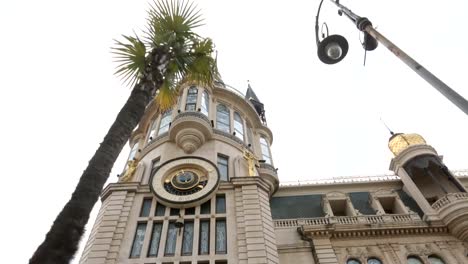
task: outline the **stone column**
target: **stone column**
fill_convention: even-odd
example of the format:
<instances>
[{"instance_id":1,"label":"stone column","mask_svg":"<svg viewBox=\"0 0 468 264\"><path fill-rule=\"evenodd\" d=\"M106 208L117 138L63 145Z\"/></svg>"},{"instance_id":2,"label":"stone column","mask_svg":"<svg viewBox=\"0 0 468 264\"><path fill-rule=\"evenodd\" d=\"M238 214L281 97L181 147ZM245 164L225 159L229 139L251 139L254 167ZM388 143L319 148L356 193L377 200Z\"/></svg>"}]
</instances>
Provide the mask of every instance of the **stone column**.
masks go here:
<instances>
[{"instance_id":1,"label":"stone column","mask_svg":"<svg viewBox=\"0 0 468 264\"><path fill-rule=\"evenodd\" d=\"M269 198L269 190L268 185L263 182L260 177L237 177L232 179L235 186L236 216L237 220L237 243L239 252L239 263L259 263L278 264L279 260L276 243L276 238L270 209Z\"/></svg>"}]
</instances>

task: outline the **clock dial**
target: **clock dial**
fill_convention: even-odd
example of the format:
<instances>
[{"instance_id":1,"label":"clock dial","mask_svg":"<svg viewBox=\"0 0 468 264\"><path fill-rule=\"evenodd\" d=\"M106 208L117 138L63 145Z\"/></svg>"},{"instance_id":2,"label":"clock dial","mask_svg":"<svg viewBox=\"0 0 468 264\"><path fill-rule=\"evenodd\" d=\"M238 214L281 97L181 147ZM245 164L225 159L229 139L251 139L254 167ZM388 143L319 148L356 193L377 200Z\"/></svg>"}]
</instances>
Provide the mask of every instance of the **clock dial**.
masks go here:
<instances>
[{"instance_id":1,"label":"clock dial","mask_svg":"<svg viewBox=\"0 0 468 264\"><path fill-rule=\"evenodd\" d=\"M186 207L200 204L209 199L217 188L219 183L219 174L215 165L208 160L197 157L184 157L171 160L164 163L157 169L150 179L150 188L159 200L164 204L171 207Z\"/></svg>"}]
</instances>

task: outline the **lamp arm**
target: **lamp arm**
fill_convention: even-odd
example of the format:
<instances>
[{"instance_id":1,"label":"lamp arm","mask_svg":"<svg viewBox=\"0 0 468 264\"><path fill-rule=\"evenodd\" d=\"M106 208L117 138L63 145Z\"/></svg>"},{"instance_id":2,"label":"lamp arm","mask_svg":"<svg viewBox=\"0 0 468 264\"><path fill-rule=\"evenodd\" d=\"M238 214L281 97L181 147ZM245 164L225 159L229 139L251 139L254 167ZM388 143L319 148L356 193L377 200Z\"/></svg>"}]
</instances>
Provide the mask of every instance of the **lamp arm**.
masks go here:
<instances>
[{"instance_id":1,"label":"lamp arm","mask_svg":"<svg viewBox=\"0 0 468 264\"><path fill-rule=\"evenodd\" d=\"M316 43L317 45L318 46L320 42L319 39L319 33L318 35L319 25L318 27L319 17L320 13L322 4L323 4L323 0L320 1L322 2L320 2L316 17L315 26Z\"/></svg>"}]
</instances>

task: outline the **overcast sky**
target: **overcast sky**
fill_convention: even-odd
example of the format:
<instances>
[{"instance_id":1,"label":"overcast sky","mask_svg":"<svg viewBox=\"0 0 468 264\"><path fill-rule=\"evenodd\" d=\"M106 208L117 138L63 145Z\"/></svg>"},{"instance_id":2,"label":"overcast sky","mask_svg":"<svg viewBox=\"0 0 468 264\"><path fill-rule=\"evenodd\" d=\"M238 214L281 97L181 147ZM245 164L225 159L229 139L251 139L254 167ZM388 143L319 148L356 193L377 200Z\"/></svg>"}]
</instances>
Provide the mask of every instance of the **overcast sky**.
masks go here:
<instances>
[{"instance_id":1,"label":"overcast sky","mask_svg":"<svg viewBox=\"0 0 468 264\"><path fill-rule=\"evenodd\" d=\"M367 55L367 63L363 68L364 50L360 47L358 30L347 18L338 16L336 7L327 1L323 5L320 23L327 22L331 34L343 34L350 44L348 56L337 65L324 65L317 59L314 35L314 23L319 0L259 1L205 1L197 0L207 22L199 32L212 38L217 45L219 66L224 82L242 91L247 88L247 79L265 106L268 124L274 133L273 160L281 181L293 181L353 175L387 174L392 155L387 148L388 132L380 120L384 120L395 132L418 132L441 154L450 169L467 169L468 139L468 117L382 46ZM43 239L55 217L69 198L81 174L130 92L113 74L115 67L110 50L114 39L145 27L147 0L63 1L46 0L42 1L0 1L0 100L2 151L2 211L0 241L3 263L25 263ZM382 1L363 0L359 1L341 1L358 14L370 18L379 31L466 98L468 94L467 84L468 38L466 34L468 2L461 0L438 1L404 0ZM109 181L115 182L129 152L126 146L113 171Z\"/></svg>"}]
</instances>

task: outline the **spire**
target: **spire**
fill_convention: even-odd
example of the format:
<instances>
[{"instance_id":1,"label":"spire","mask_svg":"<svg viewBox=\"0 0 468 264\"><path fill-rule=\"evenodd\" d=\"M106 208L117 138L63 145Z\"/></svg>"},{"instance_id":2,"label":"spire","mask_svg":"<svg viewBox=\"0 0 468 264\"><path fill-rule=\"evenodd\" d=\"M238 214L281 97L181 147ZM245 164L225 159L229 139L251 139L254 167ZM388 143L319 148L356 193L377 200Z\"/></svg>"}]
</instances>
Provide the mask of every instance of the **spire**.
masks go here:
<instances>
[{"instance_id":1,"label":"spire","mask_svg":"<svg viewBox=\"0 0 468 264\"><path fill-rule=\"evenodd\" d=\"M249 80L248 82L248 87L246 92L245 99L251 101L249 100L253 100L252 99L260 103L260 101L251 87Z\"/></svg>"},{"instance_id":2,"label":"spire","mask_svg":"<svg viewBox=\"0 0 468 264\"><path fill-rule=\"evenodd\" d=\"M260 102L260 101L253 90L250 85L250 83L248 80L248 87L245 95L245 99L251 103L254 107L257 113L260 117L263 123L266 124L265 112L263 103Z\"/></svg>"}]
</instances>

